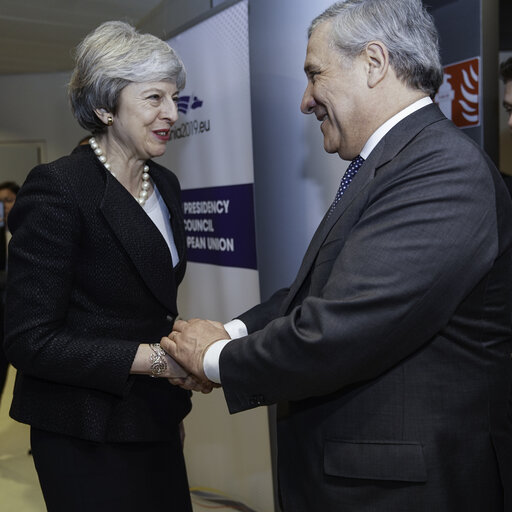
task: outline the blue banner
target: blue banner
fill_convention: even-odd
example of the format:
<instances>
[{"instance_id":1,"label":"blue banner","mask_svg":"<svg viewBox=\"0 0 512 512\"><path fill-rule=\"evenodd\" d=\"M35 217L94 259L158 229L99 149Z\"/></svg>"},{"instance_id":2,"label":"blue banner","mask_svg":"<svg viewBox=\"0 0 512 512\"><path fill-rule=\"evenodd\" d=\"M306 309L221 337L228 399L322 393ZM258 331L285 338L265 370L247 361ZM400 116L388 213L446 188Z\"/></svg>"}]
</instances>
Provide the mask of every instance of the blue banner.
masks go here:
<instances>
[{"instance_id":1,"label":"blue banner","mask_svg":"<svg viewBox=\"0 0 512 512\"><path fill-rule=\"evenodd\" d=\"M204 263L230 267L257 269L255 238L253 184L236 185L183 190L182 195L187 246L187 260L191 262Z\"/></svg>"}]
</instances>

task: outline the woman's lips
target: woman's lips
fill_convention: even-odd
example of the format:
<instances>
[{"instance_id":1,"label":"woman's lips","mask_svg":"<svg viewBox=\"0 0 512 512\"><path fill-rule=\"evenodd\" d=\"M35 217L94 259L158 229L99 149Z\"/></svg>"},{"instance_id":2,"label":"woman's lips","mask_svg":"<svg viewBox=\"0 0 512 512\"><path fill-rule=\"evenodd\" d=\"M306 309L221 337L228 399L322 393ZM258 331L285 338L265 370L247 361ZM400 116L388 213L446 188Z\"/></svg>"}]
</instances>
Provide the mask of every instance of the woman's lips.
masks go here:
<instances>
[{"instance_id":1,"label":"woman's lips","mask_svg":"<svg viewBox=\"0 0 512 512\"><path fill-rule=\"evenodd\" d=\"M162 130L153 130L153 132L157 138L163 141L168 141L170 138L170 130L168 129L164 129Z\"/></svg>"}]
</instances>

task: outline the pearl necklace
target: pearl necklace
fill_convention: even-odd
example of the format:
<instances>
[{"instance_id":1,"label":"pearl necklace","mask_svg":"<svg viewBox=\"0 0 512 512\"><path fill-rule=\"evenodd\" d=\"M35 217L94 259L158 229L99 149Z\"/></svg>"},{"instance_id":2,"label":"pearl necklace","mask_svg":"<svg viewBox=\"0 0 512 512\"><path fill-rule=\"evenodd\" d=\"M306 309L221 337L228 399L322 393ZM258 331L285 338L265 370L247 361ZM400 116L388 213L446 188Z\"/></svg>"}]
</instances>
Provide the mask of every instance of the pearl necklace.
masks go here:
<instances>
[{"instance_id":1,"label":"pearl necklace","mask_svg":"<svg viewBox=\"0 0 512 512\"><path fill-rule=\"evenodd\" d=\"M140 205L144 206L148 197L150 185L149 166L144 164L143 171L141 177L141 188L137 200ZM88 142L91 147L96 155L98 159L109 172L115 177L116 177L115 173L111 171L111 167L102 151L94 137L91 137Z\"/></svg>"}]
</instances>

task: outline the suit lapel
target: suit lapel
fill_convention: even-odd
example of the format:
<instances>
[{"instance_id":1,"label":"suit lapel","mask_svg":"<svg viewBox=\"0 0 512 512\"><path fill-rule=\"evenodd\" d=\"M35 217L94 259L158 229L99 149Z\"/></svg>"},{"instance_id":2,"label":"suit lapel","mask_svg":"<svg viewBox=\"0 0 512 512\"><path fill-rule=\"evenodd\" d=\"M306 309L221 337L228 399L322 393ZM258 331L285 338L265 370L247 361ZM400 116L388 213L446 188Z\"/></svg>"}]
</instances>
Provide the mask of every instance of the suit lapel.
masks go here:
<instances>
[{"instance_id":1,"label":"suit lapel","mask_svg":"<svg viewBox=\"0 0 512 512\"><path fill-rule=\"evenodd\" d=\"M308 275L313 265L319 251L326 238L337 222L341 220L346 210L361 193L371 182L377 173L379 168L392 160L423 128L435 122L445 119L436 105L429 105L415 112L404 119L392 128L377 145L363 164L342 197L334 211L329 218L325 215L314 235L309 245L296 278L290 289L289 293L282 305L281 314L285 315L287 311Z\"/></svg>"},{"instance_id":2,"label":"suit lapel","mask_svg":"<svg viewBox=\"0 0 512 512\"><path fill-rule=\"evenodd\" d=\"M110 173L106 173L106 181L105 190L100 209L115 235L133 263L145 283L158 300L170 311L176 313L176 288L170 252L159 230L127 191Z\"/></svg>"},{"instance_id":3,"label":"suit lapel","mask_svg":"<svg viewBox=\"0 0 512 512\"><path fill-rule=\"evenodd\" d=\"M168 209L170 216L170 222L176 248L178 252L179 262L174 268L176 284L179 284L184 276L186 265L186 237L184 227L181 200L179 192L179 185L174 189L172 183L168 178L164 177L163 172L157 167L152 166L150 171L152 178L160 193Z\"/></svg>"},{"instance_id":4,"label":"suit lapel","mask_svg":"<svg viewBox=\"0 0 512 512\"><path fill-rule=\"evenodd\" d=\"M304 257L296 278L285 301L283 302L281 313L285 314L294 298L304 282L312 267L319 251L326 238L333 227L343 215L349 206L373 178L375 171L375 166L372 166L370 162L365 161L338 203L331 216L326 213L315 233L309 245Z\"/></svg>"}]
</instances>

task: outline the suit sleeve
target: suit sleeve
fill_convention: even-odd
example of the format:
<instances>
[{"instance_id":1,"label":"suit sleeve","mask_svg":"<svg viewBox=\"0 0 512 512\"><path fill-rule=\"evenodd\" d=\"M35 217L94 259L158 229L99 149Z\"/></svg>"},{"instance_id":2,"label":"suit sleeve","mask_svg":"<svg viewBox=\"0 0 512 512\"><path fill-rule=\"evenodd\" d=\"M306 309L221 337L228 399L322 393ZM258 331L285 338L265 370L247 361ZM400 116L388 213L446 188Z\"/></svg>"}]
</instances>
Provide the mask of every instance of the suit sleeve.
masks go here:
<instances>
[{"instance_id":1,"label":"suit sleeve","mask_svg":"<svg viewBox=\"0 0 512 512\"><path fill-rule=\"evenodd\" d=\"M289 291L289 288L283 288L274 293L269 299L245 312L237 317L245 324L249 333L251 333L261 329L274 319L280 316L281 306Z\"/></svg>"},{"instance_id":2,"label":"suit sleeve","mask_svg":"<svg viewBox=\"0 0 512 512\"><path fill-rule=\"evenodd\" d=\"M382 169L359 201L360 214L347 237L341 240L332 235L320 250L311 277L312 285L320 273L328 273L324 286L309 295L284 316L276 318L259 331L232 342L220 354L220 374L226 399L231 413L257 406L329 394L352 384L375 378L423 346L446 325L462 300L490 270L498 252L496 205L493 183L488 169L479 151L467 143L456 160L439 151L432 150L423 158L418 158L414 147L397 162L398 171L393 172Z\"/></svg>"},{"instance_id":3,"label":"suit sleeve","mask_svg":"<svg viewBox=\"0 0 512 512\"><path fill-rule=\"evenodd\" d=\"M27 374L44 380L101 390L122 396L129 387L129 372L138 344L107 338L88 338L86 325L81 332L69 328L66 319L72 295L75 263L80 251L81 232L85 228L78 206L79 201L75 198L64 173L58 172L50 164L37 167L31 172L18 196L9 218L13 235L9 247L9 265L6 307L6 331L5 348L8 358L16 368Z\"/></svg>"}]
</instances>

